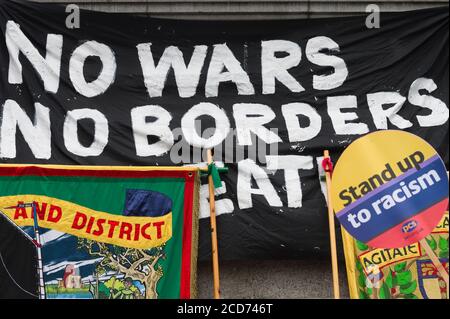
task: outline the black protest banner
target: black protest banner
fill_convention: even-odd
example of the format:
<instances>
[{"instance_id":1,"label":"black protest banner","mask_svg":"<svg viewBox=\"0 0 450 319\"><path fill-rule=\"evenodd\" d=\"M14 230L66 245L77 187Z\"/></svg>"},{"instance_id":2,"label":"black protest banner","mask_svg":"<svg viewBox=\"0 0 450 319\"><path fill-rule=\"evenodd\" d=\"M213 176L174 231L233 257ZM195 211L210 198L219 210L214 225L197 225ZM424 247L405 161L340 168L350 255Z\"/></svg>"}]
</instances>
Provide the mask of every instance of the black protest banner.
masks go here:
<instances>
[{"instance_id":1,"label":"black protest banner","mask_svg":"<svg viewBox=\"0 0 450 319\"><path fill-rule=\"evenodd\" d=\"M0 103L1 107L0 156L3 163L33 163L103 165L183 165L202 162L200 149L215 148L215 159L231 168L224 178L224 187L218 189L217 203L220 256L224 259L269 258L298 258L327 251L328 243L326 206L318 174L323 149L329 149L335 160L352 140L371 131L386 129L402 129L421 136L433 145L448 165L448 90L449 86L448 7L401 13L381 13L381 28L367 28L365 16L309 20L269 21L189 21L158 19L129 15L81 11L79 28L71 22L74 13L65 13L65 7L16 1L0 1ZM210 253L209 219L203 218L200 223L200 257L205 258ZM208 217L207 189L204 185L201 194L202 217Z\"/></svg>"}]
</instances>

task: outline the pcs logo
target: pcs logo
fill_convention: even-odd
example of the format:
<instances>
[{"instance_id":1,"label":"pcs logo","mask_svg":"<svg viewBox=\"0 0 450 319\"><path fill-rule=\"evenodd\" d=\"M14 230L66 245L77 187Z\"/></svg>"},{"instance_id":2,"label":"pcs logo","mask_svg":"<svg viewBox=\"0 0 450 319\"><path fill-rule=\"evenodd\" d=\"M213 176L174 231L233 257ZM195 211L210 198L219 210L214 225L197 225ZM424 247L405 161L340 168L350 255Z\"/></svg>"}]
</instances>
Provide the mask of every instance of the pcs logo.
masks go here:
<instances>
[{"instance_id":1,"label":"pcs logo","mask_svg":"<svg viewBox=\"0 0 450 319\"><path fill-rule=\"evenodd\" d=\"M409 233L413 231L417 228L418 224L415 220L410 220L402 225L402 232L405 233Z\"/></svg>"}]
</instances>

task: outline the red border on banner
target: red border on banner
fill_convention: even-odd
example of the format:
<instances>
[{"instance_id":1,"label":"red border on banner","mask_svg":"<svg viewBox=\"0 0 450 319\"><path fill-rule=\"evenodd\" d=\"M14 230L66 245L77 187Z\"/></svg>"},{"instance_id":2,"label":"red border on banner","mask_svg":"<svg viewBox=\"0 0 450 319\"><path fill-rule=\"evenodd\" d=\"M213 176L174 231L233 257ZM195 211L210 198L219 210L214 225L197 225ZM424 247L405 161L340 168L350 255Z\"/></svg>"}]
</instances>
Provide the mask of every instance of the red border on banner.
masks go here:
<instances>
[{"instance_id":1,"label":"red border on banner","mask_svg":"<svg viewBox=\"0 0 450 319\"><path fill-rule=\"evenodd\" d=\"M143 178L150 177L185 178L186 182L189 177L189 173L195 171L186 169L182 170L172 170L157 169L157 168L149 170L136 170L116 169L113 167L106 167L102 169L74 169L72 165L70 169L58 168L49 168L41 166L0 166L0 176L18 176L22 175L37 176L74 176L85 177L89 176L98 177L125 178Z\"/></svg>"},{"instance_id":2,"label":"red border on banner","mask_svg":"<svg viewBox=\"0 0 450 319\"><path fill-rule=\"evenodd\" d=\"M180 299L190 299L191 295L191 273L192 244L192 211L194 203L193 201L194 197L194 186L195 182L195 178L185 179L185 187L184 210L183 232L182 237L182 257L181 266L180 289Z\"/></svg>"},{"instance_id":3,"label":"red border on banner","mask_svg":"<svg viewBox=\"0 0 450 319\"><path fill-rule=\"evenodd\" d=\"M180 299L190 299L191 295L191 282L192 234L192 211L194 203L194 191L196 174L198 173L197 168L175 168L174 170L157 168L139 170L135 165L132 170L128 170L112 166L99 169L95 169L95 167L90 167L86 169L78 169L73 166L66 168L55 168L40 166L21 166L11 166L0 166L0 176L69 176L84 177L127 178L146 178L151 177L174 178L183 178L185 182L183 217L182 249L180 285Z\"/></svg>"}]
</instances>

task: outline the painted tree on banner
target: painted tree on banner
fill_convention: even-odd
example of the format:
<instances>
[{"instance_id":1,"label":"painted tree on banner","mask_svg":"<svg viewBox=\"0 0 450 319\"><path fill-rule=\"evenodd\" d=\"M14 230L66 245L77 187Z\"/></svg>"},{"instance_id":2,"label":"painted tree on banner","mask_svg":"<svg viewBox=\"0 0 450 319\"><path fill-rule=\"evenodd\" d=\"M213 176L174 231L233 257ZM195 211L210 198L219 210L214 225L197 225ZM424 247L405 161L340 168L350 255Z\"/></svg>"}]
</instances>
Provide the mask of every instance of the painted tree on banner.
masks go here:
<instances>
[{"instance_id":1,"label":"painted tree on banner","mask_svg":"<svg viewBox=\"0 0 450 319\"><path fill-rule=\"evenodd\" d=\"M97 275L100 276L112 271L120 272L126 278L138 281L145 286L145 299L157 299L158 295L157 290L157 285L163 274L162 266L158 265L158 261L165 259L164 245L147 250L125 248L106 244L82 238L78 238L78 249L84 249L92 256L98 256L102 259L96 268Z\"/></svg>"}]
</instances>

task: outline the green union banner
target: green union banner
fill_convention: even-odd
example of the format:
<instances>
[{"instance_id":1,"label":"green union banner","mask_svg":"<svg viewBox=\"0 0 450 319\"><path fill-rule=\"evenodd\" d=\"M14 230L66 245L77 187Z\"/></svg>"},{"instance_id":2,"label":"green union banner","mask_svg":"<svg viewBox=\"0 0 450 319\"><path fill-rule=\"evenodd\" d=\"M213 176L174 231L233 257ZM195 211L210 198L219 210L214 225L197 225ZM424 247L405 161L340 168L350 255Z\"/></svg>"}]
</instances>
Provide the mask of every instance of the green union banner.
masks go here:
<instances>
[{"instance_id":1,"label":"green union banner","mask_svg":"<svg viewBox=\"0 0 450 319\"><path fill-rule=\"evenodd\" d=\"M20 289L24 280L36 280L36 291L27 291L29 296L45 298L142 299L169 298L195 298L195 276L197 255L199 171L195 168L150 167L54 166L0 165L0 209L2 217L0 222L13 224L18 227L7 228L11 231L23 232L36 246L43 257L36 274L15 274L10 286L3 291L11 296L11 290ZM0 277L12 276L7 266L16 264L15 258L20 258L20 247L14 247L14 242L3 240L0 244L4 269L0 271ZM2 238L7 238L8 234L2 234ZM39 278L43 279L39 285Z\"/></svg>"}]
</instances>

